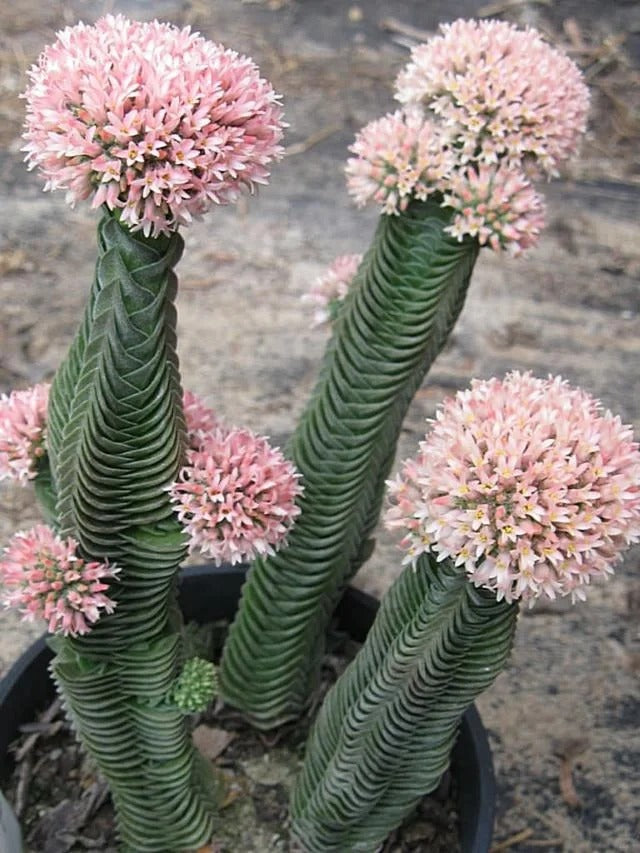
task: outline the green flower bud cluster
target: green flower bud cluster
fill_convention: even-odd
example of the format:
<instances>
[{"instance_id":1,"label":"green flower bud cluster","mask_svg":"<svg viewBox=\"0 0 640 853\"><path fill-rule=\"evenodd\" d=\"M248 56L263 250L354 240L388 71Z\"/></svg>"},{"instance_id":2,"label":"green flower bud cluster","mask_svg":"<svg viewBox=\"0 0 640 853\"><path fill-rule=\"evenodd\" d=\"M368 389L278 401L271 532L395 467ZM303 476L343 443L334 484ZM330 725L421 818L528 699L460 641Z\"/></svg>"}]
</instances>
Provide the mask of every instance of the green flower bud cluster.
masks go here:
<instances>
[{"instance_id":1,"label":"green flower bud cluster","mask_svg":"<svg viewBox=\"0 0 640 853\"><path fill-rule=\"evenodd\" d=\"M202 658L195 657L186 661L182 670L175 682L171 692L171 700L185 713L192 713L204 711L218 692L218 679L216 669L213 663Z\"/></svg>"}]
</instances>

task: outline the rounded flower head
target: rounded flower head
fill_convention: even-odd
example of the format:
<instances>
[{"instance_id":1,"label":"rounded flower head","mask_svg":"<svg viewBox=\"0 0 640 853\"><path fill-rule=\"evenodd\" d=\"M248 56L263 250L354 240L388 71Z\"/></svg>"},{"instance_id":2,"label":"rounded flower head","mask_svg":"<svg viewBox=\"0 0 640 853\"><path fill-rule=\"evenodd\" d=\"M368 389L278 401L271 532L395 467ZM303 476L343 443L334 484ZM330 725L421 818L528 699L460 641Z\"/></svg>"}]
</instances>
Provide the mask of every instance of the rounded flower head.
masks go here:
<instances>
[{"instance_id":1,"label":"rounded flower head","mask_svg":"<svg viewBox=\"0 0 640 853\"><path fill-rule=\"evenodd\" d=\"M205 404L201 397L186 389L183 394L183 407L187 432L187 445L194 449L198 449L207 435L215 431L220 424L213 410Z\"/></svg>"},{"instance_id":2,"label":"rounded flower head","mask_svg":"<svg viewBox=\"0 0 640 853\"><path fill-rule=\"evenodd\" d=\"M44 439L50 383L40 383L28 390L16 391L0 396L0 480L10 478L16 479L22 484L35 477L37 460L45 454Z\"/></svg>"},{"instance_id":3,"label":"rounded flower head","mask_svg":"<svg viewBox=\"0 0 640 853\"><path fill-rule=\"evenodd\" d=\"M264 438L242 429L219 429L203 438L199 448L187 450L187 463L181 471L178 479L169 489L171 500L193 548L198 548L218 564L225 562L235 563L253 559L257 554L272 554L276 545L282 544L290 527L300 511L294 501L302 491L298 482L299 476L277 448L272 448Z\"/></svg>"},{"instance_id":4,"label":"rounded flower head","mask_svg":"<svg viewBox=\"0 0 640 853\"><path fill-rule=\"evenodd\" d=\"M421 552L432 551L441 559L449 558L465 568L473 583L496 591L498 598L531 600L543 595L553 598L569 594L583 600L590 578L608 575L626 547L640 537L640 451L630 429L581 389L573 389L559 378L539 379L515 372L501 380L475 381L470 389L445 402L415 461L406 462L401 476L389 484L392 505L387 514L387 526L406 530L402 545L408 552L406 562L412 562Z\"/></svg>"},{"instance_id":5,"label":"rounded flower head","mask_svg":"<svg viewBox=\"0 0 640 853\"><path fill-rule=\"evenodd\" d=\"M15 535L0 560L0 582L6 587L5 606L20 607L25 619L45 618L49 631L75 636L87 633L100 616L100 611L113 612L116 603L105 594L110 585L103 580L115 578L120 570L106 563L85 562L76 555L77 543L71 538L64 540L59 537L47 526L39 525L32 529Z\"/></svg>"},{"instance_id":6,"label":"rounded flower head","mask_svg":"<svg viewBox=\"0 0 640 853\"><path fill-rule=\"evenodd\" d=\"M317 279L309 292L302 297L304 301L313 304L316 308L314 315L313 326L318 326L331 321L335 317L339 303L343 301L346 296L352 281L362 260L362 254L348 254L336 257L324 274Z\"/></svg>"},{"instance_id":7,"label":"rounded flower head","mask_svg":"<svg viewBox=\"0 0 640 853\"><path fill-rule=\"evenodd\" d=\"M444 230L461 240L465 235L476 236L481 246L487 244L496 251L506 249L514 256L534 245L544 225L544 202L522 173L501 165L491 166L469 167L463 171L452 173L442 203L456 211L452 224Z\"/></svg>"},{"instance_id":8,"label":"rounded flower head","mask_svg":"<svg viewBox=\"0 0 640 853\"><path fill-rule=\"evenodd\" d=\"M380 204L385 213L396 214L407 208L412 197L424 200L427 196L442 187L442 180L451 168L453 161L442 134L434 123L425 120L418 110L410 110L406 112L398 111L371 122L360 131L350 149L356 156L348 160L346 168L348 190L358 205L362 206L371 200Z\"/></svg>"},{"instance_id":9,"label":"rounded flower head","mask_svg":"<svg viewBox=\"0 0 640 853\"><path fill-rule=\"evenodd\" d=\"M413 49L411 62L398 76L396 97L405 105L421 104L428 112L435 113L451 132L463 162L473 161L493 165L504 158L511 166L527 165L547 174L555 174L559 163L575 152L580 136L585 131L589 100L588 90L577 67L573 61L544 42L535 30L518 30L514 25L501 21L458 20L441 26L441 34Z\"/></svg>"},{"instance_id":10,"label":"rounded flower head","mask_svg":"<svg viewBox=\"0 0 640 853\"><path fill-rule=\"evenodd\" d=\"M121 16L106 15L92 27L81 23L60 32L55 43L47 47L29 74L31 82L27 91L26 150L29 167L39 167L46 179L46 189L65 188L70 202L91 197L94 208L105 204L133 229L157 235L189 222L213 205L234 202L241 189L268 180L268 163L281 155L282 111L276 95L252 61L184 29L157 22L134 23Z\"/></svg>"}]
</instances>

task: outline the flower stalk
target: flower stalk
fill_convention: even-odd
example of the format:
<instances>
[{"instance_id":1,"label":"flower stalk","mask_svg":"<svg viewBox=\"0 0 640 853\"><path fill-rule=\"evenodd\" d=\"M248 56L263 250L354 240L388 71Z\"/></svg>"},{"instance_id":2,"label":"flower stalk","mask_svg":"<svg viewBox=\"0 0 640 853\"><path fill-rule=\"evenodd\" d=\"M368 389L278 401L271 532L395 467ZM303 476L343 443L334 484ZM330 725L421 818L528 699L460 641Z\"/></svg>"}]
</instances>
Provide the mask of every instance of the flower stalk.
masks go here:
<instances>
[{"instance_id":1,"label":"flower stalk","mask_svg":"<svg viewBox=\"0 0 640 853\"><path fill-rule=\"evenodd\" d=\"M308 853L329 853L348 850L354 853L372 853L415 807L422 796L436 788L447 767L462 715L475 698L494 681L510 654L519 605L500 602L489 591L477 590L451 561L439 563L424 554L415 568L407 567L385 595L373 626L357 656L326 696L308 740L303 768L295 784L291 799L292 831Z\"/></svg>"},{"instance_id":2,"label":"flower stalk","mask_svg":"<svg viewBox=\"0 0 640 853\"><path fill-rule=\"evenodd\" d=\"M221 665L221 691L228 700L248 713L256 726L267 729L299 713L317 682L328 621L346 585L373 548L369 538L378 518L387 477L406 410L462 309L478 246L472 239L459 243L443 231L449 216L436 202L415 202L399 216L381 218L371 249L364 258L347 297L338 314L316 388L290 442L289 451L306 488L300 500L301 514L284 550L272 557L253 562L243 592L240 609L229 635Z\"/></svg>"},{"instance_id":3,"label":"flower stalk","mask_svg":"<svg viewBox=\"0 0 640 853\"><path fill-rule=\"evenodd\" d=\"M51 388L49 416L49 439L58 524L64 535L73 535L86 558L107 558L119 567L118 583L111 586L116 610L100 619L86 637L57 639L52 671L80 736L110 784L118 813L119 833L126 848L138 851L186 849L205 842L212 831L212 804L200 781L202 765L191 743L184 713L170 698L182 662L180 624L175 622L175 580L187 546L164 487L176 479L183 456L185 435L175 343L175 265L183 246L179 235L156 238L133 234L107 211L99 227L99 259L85 318L66 362L61 367Z\"/></svg>"}]
</instances>

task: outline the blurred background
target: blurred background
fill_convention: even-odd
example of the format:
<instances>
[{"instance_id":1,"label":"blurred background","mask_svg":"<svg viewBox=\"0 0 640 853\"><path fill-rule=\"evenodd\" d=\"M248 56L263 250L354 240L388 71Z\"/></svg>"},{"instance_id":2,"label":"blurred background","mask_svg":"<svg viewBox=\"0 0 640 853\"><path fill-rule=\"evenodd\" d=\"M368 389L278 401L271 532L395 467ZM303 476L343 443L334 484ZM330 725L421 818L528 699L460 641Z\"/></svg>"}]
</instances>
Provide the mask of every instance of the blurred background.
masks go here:
<instances>
[{"instance_id":1,"label":"blurred background","mask_svg":"<svg viewBox=\"0 0 640 853\"><path fill-rule=\"evenodd\" d=\"M347 196L342 169L358 128L394 108L392 85L412 46L432 35L439 23L459 17L495 17L538 28L550 42L567 51L584 71L593 99L589 130L581 152L555 181L541 188L548 200L547 227L537 248L517 261L482 251L463 314L407 417L398 459L414 453L437 404L475 376L484 378L513 369L558 374L590 391L640 433L640 3L555 0L348 2L311 0L47 2L1 0L0 11L0 393L50 378L64 355L79 320L95 260L95 215L87 207L67 208L63 195L43 194L39 177L26 171L20 149L26 70L60 28L116 11L141 20L157 17L197 31L253 58L283 97L287 121L286 156L273 170L271 184L233 207L219 208L184 233L187 251L179 266L179 346L184 386L205 397L223 419L270 436L283 444L313 385L328 331L311 328L312 310L299 299L337 254L365 251L376 223L376 210L356 211ZM512 663L479 705L492 739L500 794L494 850L594 853L640 851L640 552L636 547L608 584L592 588L587 604L574 608L565 601L523 612ZM31 491L3 484L0 493L0 541L39 520ZM356 583L380 595L400 568L394 540L381 531L377 551ZM0 673L43 628L21 623L13 613L0 613Z\"/></svg>"}]
</instances>

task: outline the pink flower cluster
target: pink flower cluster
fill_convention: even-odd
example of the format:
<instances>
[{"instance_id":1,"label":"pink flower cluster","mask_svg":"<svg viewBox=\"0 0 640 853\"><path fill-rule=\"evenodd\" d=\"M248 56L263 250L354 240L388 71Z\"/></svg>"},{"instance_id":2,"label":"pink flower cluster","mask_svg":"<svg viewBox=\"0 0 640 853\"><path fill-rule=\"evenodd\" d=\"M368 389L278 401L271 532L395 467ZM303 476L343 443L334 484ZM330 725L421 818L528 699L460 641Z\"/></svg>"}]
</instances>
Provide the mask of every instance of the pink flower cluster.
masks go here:
<instances>
[{"instance_id":1,"label":"pink flower cluster","mask_svg":"<svg viewBox=\"0 0 640 853\"><path fill-rule=\"evenodd\" d=\"M557 174L558 164L574 153L585 127L590 96L578 68L570 59L546 44L534 30L521 31L505 21L458 21L441 27L441 34L413 50L412 59L396 80L396 96L405 109L372 122L357 135L346 170L349 190L359 205L371 200L380 204L385 213L396 214L404 210L412 198L423 199L436 192L443 195L443 205L459 211L449 232L461 240L468 234L498 250L509 245L514 254L533 245L543 224L543 204L528 182L528 178Z\"/></svg>"},{"instance_id":2,"label":"pink flower cluster","mask_svg":"<svg viewBox=\"0 0 640 853\"><path fill-rule=\"evenodd\" d=\"M65 188L70 202L91 197L93 206L118 210L121 220L134 229L157 235L188 223L213 205L233 202L241 190L268 181L268 163L282 155L282 109L270 84L263 79L253 61L184 29L157 22L134 23L121 16L106 15L91 27L81 23L61 31L55 44L48 46L29 73L31 82L27 91L26 150L29 167L39 167L46 179L46 189Z\"/></svg>"},{"instance_id":3,"label":"pink flower cluster","mask_svg":"<svg viewBox=\"0 0 640 853\"><path fill-rule=\"evenodd\" d=\"M418 110L389 114L368 124L357 136L350 150L357 156L348 160L346 168L348 187L357 204L361 206L372 200L382 206L383 212L390 214L405 210L412 197L424 200L428 195L441 188L455 161L438 127L433 123L425 120Z\"/></svg>"},{"instance_id":4,"label":"pink flower cluster","mask_svg":"<svg viewBox=\"0 0 640 853\"><path fill-rule=\"evenodd\" d=\"M24 485L30 479L35 477L37 460L45 454L45 429L50 383L40 383L27 390L15 391L0 397L0 480L10 478L16 479Z\"/></svg>"},{"instance_id":5,"label":"pink flower cluster","mask_svg":"<svg viewBox=\"0 0 640 853\"><path fill-rule=\"evenodd\" d=\"M640 538L640 451L629 428L585 392L569 387L561 378L540 379L514 371L502 380L474 381L470 389L447 401L438 413L432 431L421 444L418 458L406 462L401 475L388 484L392 505L386 515L387 526L405 531L402 545L407 551L405 562L413 562L422 553L433 551L440 560L447 558L464 567L473 583L496 591L498 598L532 600L542 595L553 598L570 594L573 599L585 599L585 586L592 578L609 575L626 547Z\"/></svg>"},{"instance_id":6,"label":"pink flower cluster","mask_svg":"<svg viewBox=\"0 0 640 853\"><path fill-rule=\"evenodd\" d=\"M339 303L343 301L347 294L350 285L360 265L363 256L359 254L348 254L336 257L324 274L318 278L308 293L301 298L305 301L317 307L314 314L313 326L318 326L330 322L335 315Z\"/></svg>"},{"instance_id":7,"label":"pink flower cluster","mask_svg":"<svg viewBox=\"0 0 640 853\"><path fill-rule=\"evenodd\" d=\"M551 175L556 174L558 164L576 151L579 138L585 131L590 96L580 71L572 60L545 43L535 29L519 30L511 23L492 20L458 20L441 26L441 34L428 42L413 49L410 63L401 71L396 84L396 97L405 105L421 104L427 112L434 113L451 132L462 164L470 162L492 165L504 160L508 165L518 167L524 164Z\"/></svg>"},{"instance_id":8,"label":"pink flower cluster","mask_svg":"<svg viewBox=\"0 0 640 853\"><path fill-rule=\"evenodd\" d=\"M467 234L478 239L480 245L488 245L496 251L504 249L515 255L534 245L544 225L544 202L523 174L504 165L490 167L481 165L452 173L447 189L443 196L443 205L450 207L456 212L452 224L444 230L460 240Z\"/></svg>"},{"instance_id":9,"label":"pink flower cluster","mask_svg":"<svg viewBox=\"0 0 640 853\"><path fill-rule=\"evenodd\" d=\"M220 425L215 413L200 397L191 391L185 390L183 394L183 408L187 431L187 440L188 446L197 450L206 436L217 429Z\"/></svg>"},{"instance_id":10,"label":"pink flower cluster","mask_svg":"<svg viewBox=\"0 0 640 853\"><path fill-rule=\"evenodd\" d=\"M26 620L45 618L50 632L73 636L86 634L101 615L101 611L112 613L116 603L104 593L110 588L105 579L116 579L119 569L106 563L86 562L77 556L77 542L71 538L64 540L59 537L47 526L39 525L30 530L16 533L0 561L0 580L7 590L4 599L5 606L14 606L20 608Z\"/></svg>"},{"instance_id":11,"label":"pink flower cluster","mask_svg":"<svg viewBox=\"0 0 640 853\"><path fill-rule=\"evenodd\" d=\"M192 549L198 548L217 563L226 562L234 563L252 559L259 554L272 554L276 545L281 545L300 510L295 501L302 491L294 467L277 448L272 448L266 439L243 429L229 429L219 426L211 432L190 432L191 446L187 451L187 461L177 480L168 490L179 520L183 524Z\"/></svg>"}]
</instances>

